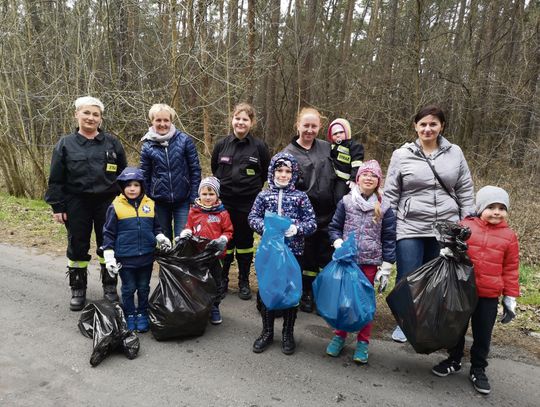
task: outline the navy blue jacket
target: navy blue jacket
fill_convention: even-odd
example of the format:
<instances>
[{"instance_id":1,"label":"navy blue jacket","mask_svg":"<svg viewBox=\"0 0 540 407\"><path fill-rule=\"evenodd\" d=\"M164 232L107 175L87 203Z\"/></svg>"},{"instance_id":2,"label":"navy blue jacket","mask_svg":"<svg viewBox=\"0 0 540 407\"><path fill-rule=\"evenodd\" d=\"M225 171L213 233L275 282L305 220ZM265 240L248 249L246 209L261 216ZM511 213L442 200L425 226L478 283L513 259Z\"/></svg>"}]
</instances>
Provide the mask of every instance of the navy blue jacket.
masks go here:
<instances>
[{"instance_id":1,"label":"navy blue jacket","mask_svg":"<svg viewBox=\"0 0 540 407\"><path fill-rule=\"evenodd\" d=\"M175 203L188 201L193 202L198 196L198 187L201 180L201 170L196 147L188 134L177 131L169 141L168 146L164 146L155 141L146 141L142 146L140 162L140 166L144 173L146 191L149 197L158 202Z\"/></svg>"}]
</instances>

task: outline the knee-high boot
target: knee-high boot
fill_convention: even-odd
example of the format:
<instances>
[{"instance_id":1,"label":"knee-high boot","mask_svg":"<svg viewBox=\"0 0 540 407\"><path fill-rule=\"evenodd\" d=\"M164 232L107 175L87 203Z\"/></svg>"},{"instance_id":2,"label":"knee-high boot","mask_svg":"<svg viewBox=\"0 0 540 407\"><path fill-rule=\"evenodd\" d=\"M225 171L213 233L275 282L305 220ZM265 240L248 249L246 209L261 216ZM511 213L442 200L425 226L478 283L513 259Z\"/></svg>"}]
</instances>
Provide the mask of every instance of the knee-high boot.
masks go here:
<instances>
[{"instance_id":1,"label":"knee-high boot","mask_svg":"<svg viewBox=\"0 0 540 407\"><path fill-rule=\"evenodd\" d=\"M70 310L75 311L79 311L83 309L85 305L86 299L87 277L87 268L80 268L68 267L69 282L71 289L72 296L70 302Z\"/></svg>"},{"instance_id":2,"label":"knee-high boot","mask_svg":"<svg viewBox=\"0 0 540 407\"><path fill-rule=\"evenodd\" d=\"M238 264L239 278L239 290L238 295L240 299L245 300L251 300L252 296L250 288L249 279L250 270L253 257L253 253L239 253L237 252L236 256Z\"/></svg>"},{"instance_id":3,"label":"knee-high boot","mask_svg":"<svg viewBox=\"0 0 540 407\"><path fill-rule=\"evenodd\" d=\"M111 277L109 273L106 268L105 264L101 264L101 274L104 298L112 302L116 302L120 300L116 289L118 278L117 276Z\"/></svg>"},{"instance_id":4,"label":"knee-high boot","mask_svg":"<svg viewBox=\"0 0 540 407\"><path fill-rule=\"evenodd\" d=\"M282 352L287 355L291 355L295 352L296 346L294 338L294 326L297 314L297 308L295 307L284 310L283 319L282 342Z\"/></svg>"},{"instance_id":5,"label":"knee-high boot","mask_svg":"<svg viewBox=\"0 0 540 407\"><path fill-rule=\"evenodd\" d=\"M253 352L258 353L262 352L273 342L274 332L274 311L270 311L262 304L261 315L263 324L263 328L261 334L255 341L253 345Z\"/></svg>"}]
</instances>

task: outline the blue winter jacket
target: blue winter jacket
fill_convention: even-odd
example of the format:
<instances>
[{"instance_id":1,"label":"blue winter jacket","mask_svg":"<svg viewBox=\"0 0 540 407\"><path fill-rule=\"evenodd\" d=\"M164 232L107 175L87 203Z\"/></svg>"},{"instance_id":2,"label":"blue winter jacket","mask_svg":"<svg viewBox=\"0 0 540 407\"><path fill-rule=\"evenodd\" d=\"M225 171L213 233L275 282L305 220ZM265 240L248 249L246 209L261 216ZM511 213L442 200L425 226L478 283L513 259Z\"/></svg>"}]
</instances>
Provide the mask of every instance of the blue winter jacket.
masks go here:
<instances>
[{"instance_id":1,"label":"blue winter jacket","mask_svg":"<svg viewBox=\"0 0 540 407\"><path fill-rule=\"evenodd\" d=\"M157 202L176 203L188 201L193 202L198 196L198 187L201 180L201 169L196 148L190 136L178 130L168 142L168 146L164 146L157 142L146 140L142 147L140 162L140 166L144 173L146 189L148 196Z\"/></svg>"},{"instance_id":2,"label":"blue winter jacket","mask_svg":"<svg viewBox=\"0 0 540 407\"><path fill-rule=\"evenodd\" d=\"M266 211L272 212L282 216L289 217L297 228L297 234L291 237L285 238L285 242L295 255L302 255L304 248L304 237L314 233L317 227L314 210L306 193L295 189L295 185L299 172L299 168L298 163L293 155L281 152L275 155L271 161L268 170L268 184L269 188L260 192L257 196L248 217L248 221L251 228L262 236L264 229L264 216ZM276 186L274 180L274 175L276 163L280 159L284 159L290 161L292 165L292 177L287 186L283 188Z\"/></svg>"}]
</instances>

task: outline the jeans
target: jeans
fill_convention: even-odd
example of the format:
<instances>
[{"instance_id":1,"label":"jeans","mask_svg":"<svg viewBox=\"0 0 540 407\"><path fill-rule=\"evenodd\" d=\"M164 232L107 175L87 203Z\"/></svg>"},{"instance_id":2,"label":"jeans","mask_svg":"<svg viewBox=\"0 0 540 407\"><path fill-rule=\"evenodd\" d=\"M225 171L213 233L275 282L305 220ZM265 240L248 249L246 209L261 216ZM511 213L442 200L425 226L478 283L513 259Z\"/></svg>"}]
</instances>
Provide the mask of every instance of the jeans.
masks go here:
<instances>
[{"instance_id":1,"label":"jeans","mask_svg":"<svg viewBox=\"0 0 540 407\"><path fill-rule=\"evenodd\" d=\"M140 267L122 267L119 272L122 284L121 286L122 302L125 315L134 315L139 313L146 314L148 307L148 301L150 290L150 282L153 264L152 263L148 265ZM137 292L138 307L135 307L134 295Z\"/></svg>"},{"instance_id":2,"label":"jeans","mask_svg":"<svg viewBox=\"0 0 540 407\"><path fill-rule=\"evenodd\" d=\"M396 254L397 272L396 283L424 264L435 258L439 255L440 249L438 242L434 237L424 237L422 238L409 238L398 240L396 246Z\"/></svg>"},{"instance_id":3,"label":"jeans","mask_svg":"<svg viewBox=\"0 0 540 407\"><path fill-rule=\"evenodd\" d=\"M189 201L175 203L157 202L156 200L155 207L155 212L161 228L165 236L172 240L175 237L180 235L180 233L184 228L186 224L189 211ZM172 224L174 223L174 235L172 234L173 230Z\"/></svg>"}]
</instances>

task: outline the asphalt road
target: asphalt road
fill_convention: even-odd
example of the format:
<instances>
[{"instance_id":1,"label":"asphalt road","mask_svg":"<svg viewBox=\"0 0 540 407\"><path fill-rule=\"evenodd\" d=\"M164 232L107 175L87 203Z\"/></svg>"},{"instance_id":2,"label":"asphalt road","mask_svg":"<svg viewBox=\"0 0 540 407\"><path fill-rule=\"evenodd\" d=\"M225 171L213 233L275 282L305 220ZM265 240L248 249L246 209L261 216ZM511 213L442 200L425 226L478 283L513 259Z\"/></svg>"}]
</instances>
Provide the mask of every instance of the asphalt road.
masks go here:
<instances>
[{"instance_id":1,"label":"asphalt road","mask_svg":"<svg viewBox=\"0 0 540 407\"><path fill-rule=\"evenodd\" d=\"M230 294L222 305L223 325L209 326L204 336L195 339L158 342L148 333L140 335L141 345L139 356L132 361L119 354L110 355L95 369L88 364L93 341L82 336L77 327L79 313L69 312L69 290L65 272L65 258L35 254L30 250L0 244L0 406L95 406L100 405L123 406L354 406L540 406L540 368L537 361L505 359L506 349L496 349L487 372L492 386L492 392L488 397L477 394L468 380L468 363L459 374L444 378L436 377L430 373L431 366L442 358L442 354L416 355L410 346L387 341L373 340L370 346L370 360L367 366L356 366L351 360L354 344L352 336L342 356L334 359L325 355L325 347L332 333L322 319L315 315L300 313L296 326L297 352L290 357L281 353L279 340L281 320L276 320L277 340L272 347L262 354L252 354L251 345L262 327L253 301L242 301ZM88 299L99 299L102 293L95 264L89 277ZM152 285L157 284L157 276L153 276Z\"/></svg>"}]
</instances>

